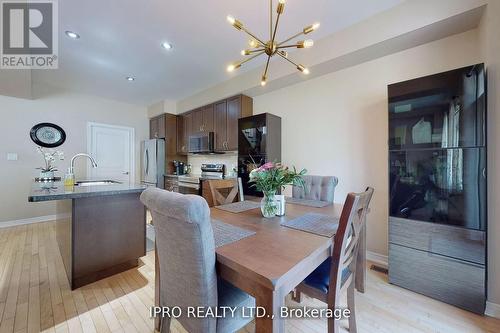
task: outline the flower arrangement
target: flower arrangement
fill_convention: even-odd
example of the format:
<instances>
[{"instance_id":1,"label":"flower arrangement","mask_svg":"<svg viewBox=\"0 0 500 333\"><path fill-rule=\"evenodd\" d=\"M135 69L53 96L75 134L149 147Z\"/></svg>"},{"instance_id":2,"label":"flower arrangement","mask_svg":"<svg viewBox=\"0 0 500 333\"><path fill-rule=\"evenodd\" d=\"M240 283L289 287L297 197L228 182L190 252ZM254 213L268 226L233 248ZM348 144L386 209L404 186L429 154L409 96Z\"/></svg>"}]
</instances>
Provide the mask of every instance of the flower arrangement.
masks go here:
<instances>
[{"instance_id":1,"label":"flower arrangement","mask_svg":"<svg viewBox=\"0 0 500 333\"><path fill-rule=\"evenodd\" d=\"M292 185L304 187L304 181L302 176L306 174L307 170L303 168L299 173L294 166L293 171L279 163L269 162L261 166L252 170L250 174L250 178L249 182L253 183L251 186L264 193L264 197L261 206L262 212L265 217L271 217L276 215L278 209L275 198L275 193L288 185Z\"/></svg>"},{"instance_id":2,"label":"flower arrangement","mask_svg":"<svg viewBox=\"0 0 500 333\"><path fill-rule=\"evenodd\" d=\"M39 167L35 169L40 170L41 176L41 178L52 178L46 176L51 173L53 177L53 172L58 170L54 164L54 163L57 157L58 160L64 160L64 154L63 152L58 150L52 151L47 151L45 150L41 147L37 147L37 151L41 154L44 160L45 164L45 166Z\"/></svg>"}]
</instances>

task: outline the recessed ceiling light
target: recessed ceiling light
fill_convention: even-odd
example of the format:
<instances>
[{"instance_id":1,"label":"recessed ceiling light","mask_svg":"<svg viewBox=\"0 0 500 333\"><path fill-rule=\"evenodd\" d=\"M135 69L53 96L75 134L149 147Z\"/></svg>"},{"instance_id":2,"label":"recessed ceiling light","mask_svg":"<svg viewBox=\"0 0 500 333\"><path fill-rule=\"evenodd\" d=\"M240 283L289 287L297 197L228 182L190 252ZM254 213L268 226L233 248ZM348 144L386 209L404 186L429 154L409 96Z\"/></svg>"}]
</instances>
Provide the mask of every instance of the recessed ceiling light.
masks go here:
<instances>
[{"instance_id":1,"label":"recessed ceiling light","mask_svg":"<svg viewBox=\"0 0 500 333\"><path fill-rule=\"evenodd\" d=\"M129 76L127 76L126 79L128 81L134 81L135 79L135 77Z\"/></svg>"},{"instance_id":2,"label":"recessed ceiling light","mask_svg":"<svg viewBox=\"0 0 500 333\"><path fill-rule=\"evenodd\" d=\"M79 39L80 37L80 35L74 32L70 31L65 31L65 33L69 38L74 39Z\"/></svg>"},{"instance_id":3,"label":"recessed ceiling light","mask_svg":"<svg viewBox=\"0 0 500 333\"><path fill-rule=\"evenodd\" d=\"M171 44L167 42L163 42L161 45L164 49L168 50L172 49L172 44Z\"/></svg>"}]
</instances>

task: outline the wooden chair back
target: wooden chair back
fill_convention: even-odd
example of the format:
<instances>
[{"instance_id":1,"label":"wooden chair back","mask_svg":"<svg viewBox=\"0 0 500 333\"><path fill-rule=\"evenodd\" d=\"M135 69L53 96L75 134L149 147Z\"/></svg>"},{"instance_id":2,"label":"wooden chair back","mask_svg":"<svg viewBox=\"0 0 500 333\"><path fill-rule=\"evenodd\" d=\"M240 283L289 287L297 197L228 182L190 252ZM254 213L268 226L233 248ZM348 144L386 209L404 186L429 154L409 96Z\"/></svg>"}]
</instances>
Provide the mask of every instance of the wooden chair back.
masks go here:
<instances>
[{"instance_id":1,"label":"wooden chair back","mask_svg":"<svg viewBox=\"0 0 500 333\"><path fill-rule=\"evenodd\" d=\"M362 193L349 193L346 199L340 219L338 228L335 236L332 257L332 262L330 274L329 290L327 298L329 307L332 308L338 306L338 301L343 285L350 285L351 281L355 278L356 266L356 260L358 253L360 235L364 226L369 204L375 189L368 187L366 191ZM342 285L342 275L345 269L349 269L349 276Z\"/></svg>"},{"instance_id":2,"label":"wooden chair back","mask_svg":"<svg viewBox=\"0 0 500 333\"><path fill-rule=\"evenodd\" d=\"M243 198L241 186L241 180L235 178L233 179L225 179L209 180L207 181L210 191L212 199L214 206L224 205L238 201L243 201Z\"/></svg>"}]
</instances>

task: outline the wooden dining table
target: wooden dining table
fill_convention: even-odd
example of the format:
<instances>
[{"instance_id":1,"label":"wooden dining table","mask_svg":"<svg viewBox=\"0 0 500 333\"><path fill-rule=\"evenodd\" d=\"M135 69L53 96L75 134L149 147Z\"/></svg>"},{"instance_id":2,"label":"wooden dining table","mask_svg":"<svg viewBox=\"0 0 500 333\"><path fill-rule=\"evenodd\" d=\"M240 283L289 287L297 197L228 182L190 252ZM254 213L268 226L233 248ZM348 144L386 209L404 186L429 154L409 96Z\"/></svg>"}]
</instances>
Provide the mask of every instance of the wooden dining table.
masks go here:
<instances>
[{"instance_id":1,"label":"wooden dining table","mask_svg":"<svg viewBox=\"0 0 500 333\"><path fill-rule=\"evenodd\" d=\"M282 226L281 223L312 212L319 213L335 217L340 217L343 205L335 204L322 208L318 208L286 203L286 215L281 217L264 218L258 208L239 213L233 213L211 207L211 218L216 220L256 232L253 236L216 248L217 272L219 276L255 298L257 307L263 307L270 316L255 319L256 332L261 333L274 332L285 332L284 318L280 318L280 309L285 303L285 297L325 260L330 257L332 251L333 239L311 233ZM360 292L364 292L366 276L366 228L363 229L360 240L360 248L358 254L356 273L356 289ZM160 305L160 291L158 261L156 256L155 305ZM155 320L155 327L159 330L160 320Z\"/></svg>"}]
</instances>

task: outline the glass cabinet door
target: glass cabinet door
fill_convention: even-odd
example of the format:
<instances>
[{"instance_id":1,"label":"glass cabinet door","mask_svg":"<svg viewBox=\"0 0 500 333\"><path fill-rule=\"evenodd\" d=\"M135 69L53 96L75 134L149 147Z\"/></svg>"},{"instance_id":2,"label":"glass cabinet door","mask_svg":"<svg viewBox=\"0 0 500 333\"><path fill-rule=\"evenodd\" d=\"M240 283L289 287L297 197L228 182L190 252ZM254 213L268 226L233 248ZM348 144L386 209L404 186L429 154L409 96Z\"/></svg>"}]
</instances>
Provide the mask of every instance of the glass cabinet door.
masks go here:
<instances>
[{"instance_id":1,"label":"glass cabinet door","mask_svg":"<svg viewBox=\"0 0 500 333\"><path fill-rule=\"evenodd\" d=\"M399 217L423 221L453 225L479 230L485 230L486 218L486 148L466 148L462 149L436 149L397 151L390 152L390 216Z\"/></svg>"},{"instance_id":2,"label":"glass cabinet door","mask_svg":"<svg viewBox=\"0 0 500 333\"><path fill-rule=\"evenodd\" d=\"M484 66L477 65L461 69L414 80L407 81L389 86L389 150L396 150L428 148L476 147L485 145L485 108L486 98Z\"/></svg>"}]
</instances>

